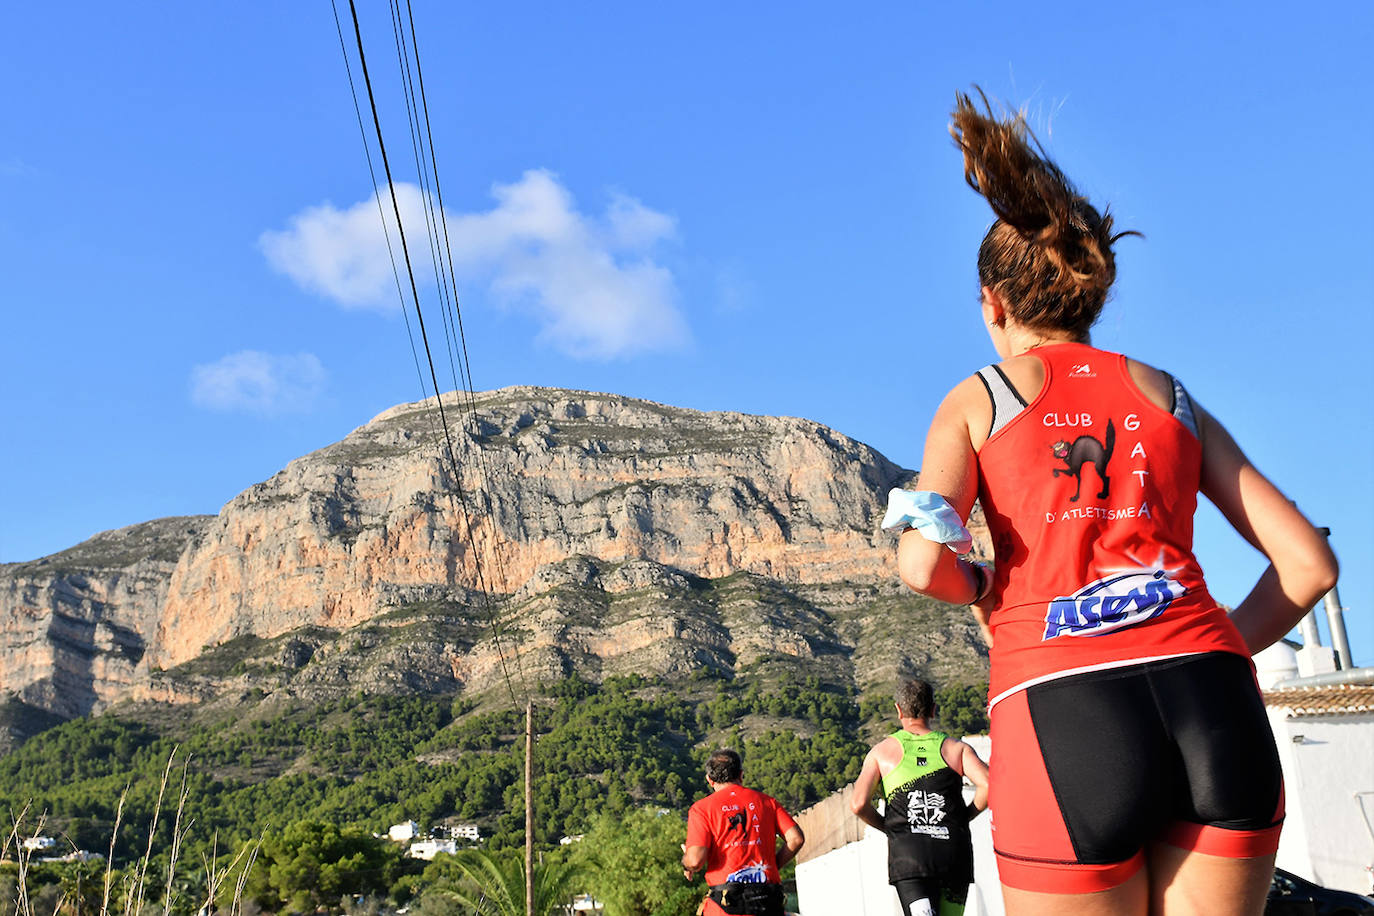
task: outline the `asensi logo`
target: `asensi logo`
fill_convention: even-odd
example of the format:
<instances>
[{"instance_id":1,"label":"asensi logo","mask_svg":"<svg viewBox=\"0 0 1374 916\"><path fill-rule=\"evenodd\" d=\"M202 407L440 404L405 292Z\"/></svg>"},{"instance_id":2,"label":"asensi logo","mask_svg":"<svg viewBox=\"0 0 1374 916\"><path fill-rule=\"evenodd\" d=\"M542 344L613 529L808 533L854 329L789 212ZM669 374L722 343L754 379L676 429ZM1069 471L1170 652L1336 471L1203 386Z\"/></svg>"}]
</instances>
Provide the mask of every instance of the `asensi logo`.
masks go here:
<instances>
[{"instance_id":1,"label":"asensi logo","mask_svg":"<svg viewBox=\"0 0 1374 916\"><path fill-rule=\"evenodd\" d=\"M1044 641L1063 635L1076 636L1098 636L1138 624L1161 614L1174 599L1185 594L1185 588L1160 569L1143 569L1093 581L1071 596L1055 598L1048 606Z\"/></svg>"}]
</instances>

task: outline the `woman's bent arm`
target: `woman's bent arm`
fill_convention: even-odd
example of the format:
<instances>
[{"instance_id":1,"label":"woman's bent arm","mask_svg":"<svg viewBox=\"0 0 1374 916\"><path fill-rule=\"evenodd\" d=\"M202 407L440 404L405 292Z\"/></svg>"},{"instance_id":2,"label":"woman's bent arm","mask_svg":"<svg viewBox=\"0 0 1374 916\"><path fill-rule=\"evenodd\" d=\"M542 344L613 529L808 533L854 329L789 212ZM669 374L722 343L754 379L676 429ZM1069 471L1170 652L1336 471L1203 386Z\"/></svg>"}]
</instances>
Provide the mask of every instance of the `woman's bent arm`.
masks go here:
<instances>
[{"instance_id":1,"label":"woman's bent arm","mask_svg":"<svg viewBox=\"0 0 1374 916\"><path fill-rule=\"evenodd\" d=\"M1247 597L1231 612L1231 616L1252 654L1273 644L1297 624L1318 599L1337 582L1338 565L1326 539L1279 490L1252 465L1224 427L1199 406L1199 428L1203 445L1201 492L1213 502L1239 534L1269 559L1271 563Z\"/></svg>"},{"instance_id":2,"label":"woman's bent arm","mask_svg":"<svg viewBox=\"0 0 1374 916\"><path fill-rule=\"evenodd\" d=\"M967 415L974 398L987 398L977 378L970 378L953 389L938 409L927 436L919 480L919 488L943 495L962 519L966 520L976 498L978 485L976 455L970 440ZM969 604L976 596L981 583L979 576L942 544L927 540L913 528L901 534L898 550L898 569L903 582L917 592L942 601L959 604Z\"/></svg>"}]
</instances>

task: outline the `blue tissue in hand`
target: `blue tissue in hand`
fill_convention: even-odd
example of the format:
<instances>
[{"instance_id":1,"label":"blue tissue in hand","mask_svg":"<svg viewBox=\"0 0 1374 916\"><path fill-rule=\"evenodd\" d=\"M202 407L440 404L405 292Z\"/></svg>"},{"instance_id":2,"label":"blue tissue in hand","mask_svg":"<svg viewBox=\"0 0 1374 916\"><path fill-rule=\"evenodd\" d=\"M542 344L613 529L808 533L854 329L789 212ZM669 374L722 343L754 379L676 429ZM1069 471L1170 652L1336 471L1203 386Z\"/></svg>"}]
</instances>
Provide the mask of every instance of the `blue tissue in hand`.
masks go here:
<instances>
[{"instance_id":1,"label":"blue tissue in hand","mask_svg":"<svg viewBox=\"0 0 1374 916\"><path fill-rule=\"evenodd\" d=\"M971 535L954 509L942 495L929 491L912 491L894 487L889 494L889 504L881 526L885 530L901 531L907 528L914 528L927 540L945 544L958 555L968 554L972 546Z\"/></svg>"}]
</instances>

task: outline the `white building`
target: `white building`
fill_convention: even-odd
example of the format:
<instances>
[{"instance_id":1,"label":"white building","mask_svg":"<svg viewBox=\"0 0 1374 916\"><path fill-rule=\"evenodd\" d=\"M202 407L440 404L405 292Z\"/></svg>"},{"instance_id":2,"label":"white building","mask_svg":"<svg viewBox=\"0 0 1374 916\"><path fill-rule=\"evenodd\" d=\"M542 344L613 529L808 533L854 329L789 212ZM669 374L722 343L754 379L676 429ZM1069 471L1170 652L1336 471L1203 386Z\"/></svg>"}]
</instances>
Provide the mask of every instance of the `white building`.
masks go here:
<instances>
[{"instance_id":1,"label":"white building","mask_svg":"<svg viewBox=\"0 0 1374 916\"><path fill-rule=\"evenodd\" d=\"M38 835L23 840L23 848L29 852L49 850L56 848L57 844L57 840L52 837Z\"/></svg>"},{"instance_id":2,"label":"white building","mask_svg":"<svg viewBox=\"0 0 1374 916\"><path fill-rule=\"evenodd\" d=\"M53 863L64 862L83 862L104 861L103 854L77 849L60 856L43 857L40 861Z\"/></svg>"},{"instance_id":3,"label":"white building","mask_svg":"<svg viewBox=\"0 0 1374 916\"><path fill-rule=\"evenodd\" d=\"M1368 894L1374 891L1374 671L1366 668L1337 673L1325 672L1309 673L1305 657L1281 642L1257 656L1255 661L1285 777L1287 815L1276 862L1277 866L1327 887Z\"/></svg>"},{"instance_id":4,"label":"white building","mask_svg":"<svg viewBox=\"0 0 1374 916\"><path fill-rule=\"evenodd\" d=\"M458 824L451 828L450 835L455 839L460 839L469 840L475 842L480 840L481 836L479 828L477 824Z\"/></svg>"},{"instance_id":5,"label":"white building","mask_svg":"<svg viewBox=\"0 0 1374 916\"><path fill-rule=\"evenodd\" d=\"M433 860L437 854L456 854L458 850L456 840L451 839L443 840L435 840L431 839L412 842L408 850L408 856L425 860Z\"/></svg>"},{"instance_id":6,"label":"white building","mask_svg":"<svg viewBox=\"0 0 1374 916\"><path fill-rule=\"evenodd\" d=\"M420 832L420 828L418 824L411 820L393 825L389 828L388 837L392 840L398 842L403 842L414 839Z\"/></svg>"}]
</instances>

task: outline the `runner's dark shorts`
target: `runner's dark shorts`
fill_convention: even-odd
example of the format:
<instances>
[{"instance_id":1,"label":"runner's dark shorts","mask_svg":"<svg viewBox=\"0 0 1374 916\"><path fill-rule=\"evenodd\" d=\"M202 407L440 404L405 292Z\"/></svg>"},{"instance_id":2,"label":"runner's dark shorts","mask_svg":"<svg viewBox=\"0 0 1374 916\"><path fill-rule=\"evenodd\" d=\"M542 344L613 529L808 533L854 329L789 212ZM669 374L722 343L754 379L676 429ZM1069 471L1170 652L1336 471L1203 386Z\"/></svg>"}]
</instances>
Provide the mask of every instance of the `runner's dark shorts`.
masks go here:
<instances>
[{"instance_id":1,"label":"runner's dark shorts","mask_svg":"<svg viewBox=\"0 0 1374 916\"><path fill-rule=\"evenodd\" d=\"M998 702L991 712L992 755L990 781L993 839L1002 884L1027 890L1060 893L1084 893L1118 886L1141 868L1149 843L1157 839L1186 850L1236 859L1275 853L1284 812L1282 776L1277 751L1249 658L1227 653L1207 653L1073 675L1033 685Z\"/></svg>"},{"instance_id":2,"label":"runner's dark shorts","mask_svg":"<svg viewBox=\"0 0 1374 916\"><path fill-rule=\"evenodd\" d=\"M951 882L932 878L907 878L891 882L898 895L903 916L918 916L924 912L932 916L957 916L964 913L970 882L966 881Z\"/></svg>"}]
</instances>

